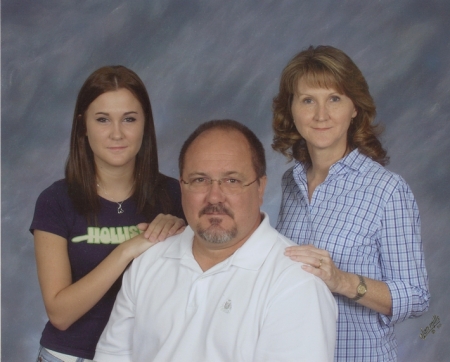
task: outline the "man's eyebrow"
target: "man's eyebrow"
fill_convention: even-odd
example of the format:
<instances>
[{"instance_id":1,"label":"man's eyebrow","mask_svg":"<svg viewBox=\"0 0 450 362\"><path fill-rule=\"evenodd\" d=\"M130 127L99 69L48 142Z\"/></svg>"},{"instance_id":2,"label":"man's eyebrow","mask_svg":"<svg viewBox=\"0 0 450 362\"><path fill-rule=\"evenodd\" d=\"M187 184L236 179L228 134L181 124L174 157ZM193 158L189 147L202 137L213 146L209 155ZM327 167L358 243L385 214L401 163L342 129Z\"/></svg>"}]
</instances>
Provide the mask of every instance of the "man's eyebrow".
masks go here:
<instances>
[{"instance_id":1,"label":"man's eyebrow","mask_svg":"<svg viewBox=\"0 0 450 362\"><path fill-rule=\"evenodd\" d=\"M195 171L193 172L192 172L187 175L188 177L197 176L209 177L206 173Z\"/></svg>"},{"instance_id":2,"label":"man's eyebrow","mask_svg":"<svg viewBox=\"0 0 450 362\"><path fill-rule=\"evenodd\" d=\"M236 176L244 176L241 172L235 171L228 171L220 175L221 178L225 177ZM189 172L188 177L197 176L206 177L210 178L210 177L207 173L198 171L194 171L190 173Z\"/></svg>"},{"instance_id":3,"label":"man's eyebrow","mask_svg":"<svg viewBox=\"0 0 450 362\"><path fill-rule=\"evenodd\" d=\"M244 176L241 172L235 171L229 171L224 174L226 176Z\"/></svg>"}]
</instances>

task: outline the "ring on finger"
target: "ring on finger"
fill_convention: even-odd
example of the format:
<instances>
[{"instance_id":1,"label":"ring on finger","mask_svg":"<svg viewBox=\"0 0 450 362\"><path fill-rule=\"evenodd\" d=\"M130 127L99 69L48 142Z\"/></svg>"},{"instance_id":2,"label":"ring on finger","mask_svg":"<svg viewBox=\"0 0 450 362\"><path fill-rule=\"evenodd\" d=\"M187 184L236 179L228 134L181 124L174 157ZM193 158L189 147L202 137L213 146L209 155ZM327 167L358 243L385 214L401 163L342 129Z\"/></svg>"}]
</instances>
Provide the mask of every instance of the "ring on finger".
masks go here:
<instances>
[{"instance_id":1,"label":"ring on finger","mask_svg":"<svg viewBox=\"0 0 450 362\"><path fill-rule=\"evenodd\" d=\"M323 258L322 258L320 259L319 260L319 266L316 268L321 268L323 260Z\"/></svg>"}]
</instances>

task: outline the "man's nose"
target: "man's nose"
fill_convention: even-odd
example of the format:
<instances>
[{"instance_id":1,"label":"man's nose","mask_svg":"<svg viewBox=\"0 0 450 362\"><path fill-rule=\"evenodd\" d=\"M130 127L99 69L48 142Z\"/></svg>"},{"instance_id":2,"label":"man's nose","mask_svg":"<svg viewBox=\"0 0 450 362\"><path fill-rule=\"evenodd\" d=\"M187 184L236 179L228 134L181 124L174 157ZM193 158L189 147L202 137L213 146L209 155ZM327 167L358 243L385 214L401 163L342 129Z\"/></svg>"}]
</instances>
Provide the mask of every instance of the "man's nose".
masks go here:
<instances>
[{"instance_id":1,"label":"man's nose","mask_svg":"<svg viewBox=\"0 0 450 362\"><path fill-rule=\"evenodd\" d=\"M207 195L207 201L213 204L218 202L222 202L225 198L225 194L223 192L220 183L222 182L219 180L211 180L211 182Z\"/></svg>"}]
</instances>

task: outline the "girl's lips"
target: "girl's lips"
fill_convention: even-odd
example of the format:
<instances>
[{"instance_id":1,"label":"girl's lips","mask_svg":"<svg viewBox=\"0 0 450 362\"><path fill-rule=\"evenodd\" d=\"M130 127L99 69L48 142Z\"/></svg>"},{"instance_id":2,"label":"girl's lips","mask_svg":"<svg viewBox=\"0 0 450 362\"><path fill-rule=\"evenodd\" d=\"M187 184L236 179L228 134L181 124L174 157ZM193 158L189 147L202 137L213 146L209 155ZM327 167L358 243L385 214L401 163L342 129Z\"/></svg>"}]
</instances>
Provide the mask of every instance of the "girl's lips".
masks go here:
<instances>
[{"instance_id":1,"label":"girl's lips","mask_svg":"<svg viewBox=\"0 0 450 362\"><path fill-rule=\"evenodd\" d=\"M120 147L107 147L109 150L114 151L120 151L126 149L126 146L122 146Z\"/></svg>"}]
</instances>

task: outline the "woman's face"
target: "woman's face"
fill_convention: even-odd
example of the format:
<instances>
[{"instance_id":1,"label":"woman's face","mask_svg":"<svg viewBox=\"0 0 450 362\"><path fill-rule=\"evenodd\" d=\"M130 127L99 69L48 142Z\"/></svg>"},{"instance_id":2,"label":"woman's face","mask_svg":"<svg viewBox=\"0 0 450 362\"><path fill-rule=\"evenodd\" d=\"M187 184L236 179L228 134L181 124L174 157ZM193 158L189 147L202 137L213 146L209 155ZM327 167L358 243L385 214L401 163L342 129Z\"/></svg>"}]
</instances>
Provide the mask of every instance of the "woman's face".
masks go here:
<instances>
[{"instance_id":1,"label":"woman's face","mask_svg":"<svg viewBox=\"0 0 450 362\"><path fill-rule=\"evenodd\" d=\"M334 158L341 158L345 153L347 146L347 132L351 121L357 114L356 109L351 99L345 95L338 92L332 88L318 88L307 85L305 81L300 79L298 83L296 92L293 97L291 110L296 127L301 136L306 140L307 146L311 157L318 153L328 155Z\"/></svg>"},{"instance_id":2,"label":"woman's face","mask_svg":"<svg viewBox=\"0 0 450 362\"><path fill-rule=\"evenodd\" d=\"M106 92L97 97L89 106L85 114L86 124L86 135L94 155L95 162L98 169L125 167L134 168L135 158L141 146L144 132L145 117L141 104L133 94L127 89L122 88L117 90Z\"/></svg>"}]
</instances>

